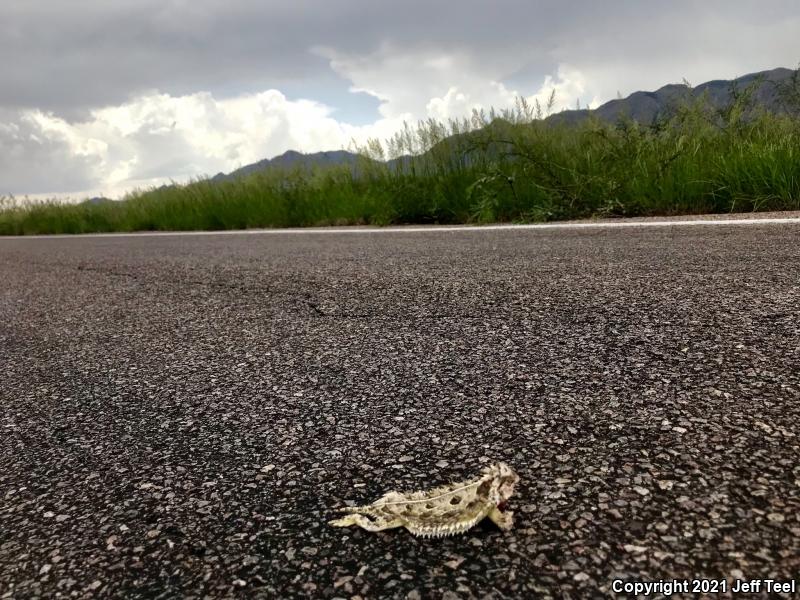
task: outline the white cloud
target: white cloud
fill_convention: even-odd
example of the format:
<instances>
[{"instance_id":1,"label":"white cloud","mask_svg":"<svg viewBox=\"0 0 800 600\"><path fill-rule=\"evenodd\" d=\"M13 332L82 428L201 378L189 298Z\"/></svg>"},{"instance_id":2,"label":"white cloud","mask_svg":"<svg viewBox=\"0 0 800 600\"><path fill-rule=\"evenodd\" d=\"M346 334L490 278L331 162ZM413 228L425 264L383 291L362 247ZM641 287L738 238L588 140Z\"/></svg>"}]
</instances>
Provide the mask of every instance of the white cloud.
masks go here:
<instances>
[{"instance_id":1,"label":"white cloud","mask_svg":"<svg viewBox=\"0 0 800 600\"><path fill-rule=\"evenodd\" d=\"M60 194L64 192L119 196L132 189L159 185L173 180L183 182L194 177L230 171L240 166L293 149L304 152L337 149L348 146L353 139L361 143L368 137L387 137L402 124L399 119L382 119L370 125L357 127L334 120L329 107L310 100L289 100L277 90L219 100L206 92L176 97L155 93L140 97L122 105L91 111L89 119L74 123L38 110L22 111L12 120L0 124L0 144L9 151L0 163L0 193Z\"/></svg>"},{"instance_id":2,"label":"white cloud","mask_svg":"<svg viewBox=\"0 0 800 600\"><path fill-rule=\"evenodd\" d=\"M72 136L70 131L35 114L21 114L16 112L0 110L0 195L15 194L20 195L46 189L62 192L84 189L93 179L93 174L98 166L97 152L101 151L102 145L95 140L79 140Z\"/></svg>"},{"instance_id":3,"label":"white cloud","mask_svg":"<svg viewBox=\"0 0 800 600\"><path fill-rule=\"evenodd\" d=\"M451 48L447 50L432 48L402 49L387 41L371 54L349 54L325 47L314 47L313 52L328 59L332 69L344 78L352 82L352 90L371 94L381 102L379 112L383 117L391 119L417 119L431 117L444 120L468 115L473 108L502 108L513 106L516 97L523 96L532 102L536 99L545 104L552 90L556 92L555 110L574 107L579 98L584 105L598 100L590 93L586 78L580 70L565 64L559 65L555 77L548 75L538 89L526 90L509 89L501 80L503 74L519 70L525 65L524 59L506 57L502 63L475 56L475 50Z\"/></svg>"},{"instance_id":4,"label":"white cloud","mask_svg":"<svg viewBox=\"0 0 800 600\"><path fill-rule=\"evenodd\" d=\"M530 95L526 95L520 91L507 89L504 84L494 81L486 82L476 90L462 91L455 87L450 87L444 96L432 98L426 105L427 116L442 121L459 118L470 113L474 109L487 111L492 108L499 109L514 107L517 98L523 98L533 107L537 101L544 111L552 93L555 93L555 102L551 111L557 112L566 108L574 108L576 101L580 100L583 106L595 107L600 104L597 97L586 100L586 79L580 71L563 66L558 69L556 78L548 75L539 89Z\"/></svg>"},{"instance_id":5,"label":"white cloud","mask_svg":"<svg viewBox=\"0 0 800 600\"><path fill-rule=\"evenodd\" d=\"M72 122L42 110L23 110L16 119L0 125L0 135L8 139L20 138L19 128L25 128L26 146L16 148L20 160L0 159L1 193L61 194L122 196L129 191L231 170L290 149L306 152L339 149L370 138L387 139L400 129L404 120L412 123L430 117L444 121L469 115L473 109L511 107L519 93L490 78L488 73L473 68L466 54L431 53L402 57L386 54L365 58L331 57L332 66L352 81L354 91L368 90L381 100L380 119L369 125L355 126L334 119L330 107L311 100L289 100L277 89L218 100L209 91L179 96L153 92L120 105L92 110L84 121ZM525 97L532 103L537 99L544 105L553 90L557 91L557 109L574 105L574 99L587 93L584 75L563 65L554 77L547 76L540 88ZM417 65L418 76L409 80L411 66Z\"/></svg>"}]
</instances>

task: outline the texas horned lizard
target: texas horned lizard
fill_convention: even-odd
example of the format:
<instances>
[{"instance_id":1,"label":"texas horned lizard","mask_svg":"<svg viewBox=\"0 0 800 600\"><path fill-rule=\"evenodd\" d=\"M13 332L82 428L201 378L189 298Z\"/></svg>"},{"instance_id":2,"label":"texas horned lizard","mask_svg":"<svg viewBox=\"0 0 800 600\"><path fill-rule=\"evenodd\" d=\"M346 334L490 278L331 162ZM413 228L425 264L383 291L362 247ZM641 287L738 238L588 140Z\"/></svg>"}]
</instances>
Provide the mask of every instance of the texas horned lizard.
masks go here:
<instances>
[{"instance_id":1,"label":"texas horned lizard","mask_svg":"<svg viewBox=\"0 0 800 600\"><path fill-rule=\"evenodd\" d=\"M406 493L391 491L370 505L342 508L342 512L351 513L346 516L329 522L333 526L342 527L356 525L373 532L391 528L404 527L415 535L429 537L447 536L465 532L487 516L504 531L513 526L513 511L501 512L520 478L507 464L500 462L485 468L479 476L464 482L446 485L431 490Z\"/></svg>"}]
</instances>

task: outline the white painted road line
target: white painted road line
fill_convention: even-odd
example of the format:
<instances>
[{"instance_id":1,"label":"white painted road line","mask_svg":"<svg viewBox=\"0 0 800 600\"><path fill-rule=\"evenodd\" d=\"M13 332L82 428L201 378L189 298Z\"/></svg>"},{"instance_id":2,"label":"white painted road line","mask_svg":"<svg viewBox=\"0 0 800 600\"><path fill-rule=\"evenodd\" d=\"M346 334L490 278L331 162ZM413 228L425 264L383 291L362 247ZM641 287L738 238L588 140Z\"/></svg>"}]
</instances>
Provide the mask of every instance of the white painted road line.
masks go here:
<instances>
[{"instance_id":1,"label":"white painted road line","mask_svg":"<svg viewBox=\"0 0 800 600\"><path fill-rule=\"evenodd\" d=\"M60 234L50 235L0 236L0 240L10 239L65 238L101 237L193 236L282 234L357 234L458 232L518 230L579 229L619 228L632 227L727 226L752 225L785 224L800 225L800 217L781 218L707 219L648 221L612 221L568 223L505 224L476 226L472 225L442 226L433 225L429 226L318 228L291 228L203 231L182 231L170 232L152 231L121 233Z\"/></svg>"}]
</instances>

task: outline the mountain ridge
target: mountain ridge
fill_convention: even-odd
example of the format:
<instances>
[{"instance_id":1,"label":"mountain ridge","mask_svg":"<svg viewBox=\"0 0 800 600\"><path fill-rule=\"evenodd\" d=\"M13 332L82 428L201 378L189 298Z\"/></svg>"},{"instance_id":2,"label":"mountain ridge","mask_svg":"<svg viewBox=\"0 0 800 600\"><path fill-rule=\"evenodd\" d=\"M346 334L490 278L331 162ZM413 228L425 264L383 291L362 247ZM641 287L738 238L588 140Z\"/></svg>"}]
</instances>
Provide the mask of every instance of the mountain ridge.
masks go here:
<instances>
[{"instance_id":1,"label":"mountain ridge","mask_svg":"<svg viewBox=\"0 0 800 600\"><path fill-rule=\"evenodd\" d=\"M798 87L798 70L779 67L774 69L747 74L731 80L718 79L705 82L692 87L685 82L681 84L667 84L654 91L636 91L624 98L613 99L594 109L570 109L549 115L544 123L574 125L594 116L605 122L616 122L622 115L644 124L649 124L659 117L667 114L682 100L706 94L712 107L721 108L731 101L733 86L740 92L759 78L763 80L754 93L754 104L773 112L786 112L781 105L780 86L794 83L796 95L799 91ZM260 160L227 173L219 173L209 179L214 182L235 179L257 172L274 168L284 168L347 165L353 167L362 156L346 150L323 151L306 154L291 149L272 158ZM386 162L392 165L409 157L400 157Z\"/></svg>"},{"instance_id":2,"label":"mountain ridge","mask_svg":"<svg viewBox=\"0 0 800 600\"><path fill-rule=\"evenodd\" d=\"M667 84L654 91L637 91L622 99L613 99L594 109L566 110L549 116L546 120L559 122L574 123L593 115L598 117L602 120L612 122L619 118L620 114L624 114L641 123L649 123L655 118L669 111L677 101L708 93L708 99L713 107L720 108L732 100L731 89L733 84L740 92L761 77L762 81L754 93L754 103L774 112L781 112L779 86L789 81L798 71L780 67L774 69L752 73L730 80L711 80L692 87L686 84Z\"/></svg>"}]
</instances>

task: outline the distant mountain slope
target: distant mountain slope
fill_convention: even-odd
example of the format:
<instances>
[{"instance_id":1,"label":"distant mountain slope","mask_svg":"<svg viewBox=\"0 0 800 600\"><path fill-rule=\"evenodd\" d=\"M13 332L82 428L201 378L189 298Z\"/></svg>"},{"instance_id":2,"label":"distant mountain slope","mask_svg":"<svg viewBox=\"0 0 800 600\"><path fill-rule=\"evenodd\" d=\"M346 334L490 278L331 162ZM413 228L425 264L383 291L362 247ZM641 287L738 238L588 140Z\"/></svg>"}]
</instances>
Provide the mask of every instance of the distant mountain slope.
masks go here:
<instances>
[{"instance_id":1,"label":"distant mountain slope","mask_svg":"<svg viewBox=\"0 0 800 600\"><path fill-rule=\"evenodd\" d=\"M293 168L297 166L319 166L354 165L359 158L359 155L344 150L328 151L305 154L292 150L271 159L265 159L242 167L228 174L219 173L210 180L215 181L229 180L248 175L254 172L260 171L275 167L286 168Z\"/></svg>"},{"instance_id":2,"label":"distant mountain slope","mask_svg":"<svg viewBox=\"0 0 800 600\"><path fill-rule=\"evenodd\" d=\"M673 84L667 85L653 92L638 91L623 99L616 99L608 102L593 110L568 110L549 116L548 121L560 123L577 123L593 114L606 122L614 122L623 114L641 123L651 123L654 118L667 112L679 101L690 96L699 97L706 92L712 106L719 109L731 102L731 84L734 83L740 92L760 77L764 78L754 95L755 106L761 106L772 112L782 112L783 108L776 84L786 83L796 71L784 68L770 70L746 75L733 80L714 80L692 87Z\"/></svg>"},{"instance_id":3,"label":"distant mountain slope","mask_svg":"<svg viewBox=\"0 0 800 600\"><path fill-rule=\"evenodd\" d=\"M754 96L755 106L761 106L773 112L781 112L783 108L777 85L786 84L797 71L785 68L777 68L772 70L749 74L733 80L714 80L692 87L679 84L668 84L653 92L638 91L623 99L612 100L595 109L567 110L549 116L545 121L555 124L576 124L593 115L607 122L615 122L622 114L642 123L649 124L658 116L666 114L681 100L690 96L699 98L705 91L712 106L719 109L731 102L731 84L741 91L758 78L764 78ZM359 159L358 154L341 150L304 154L291 150L281 155L242 167L228 174L219 173L210 180L217 181L229 180L273 167L318 166L347 165L354 166ZM390 168L400 166L408 162L408 156L389 161Z\"/></svg>"}]
</instances>

